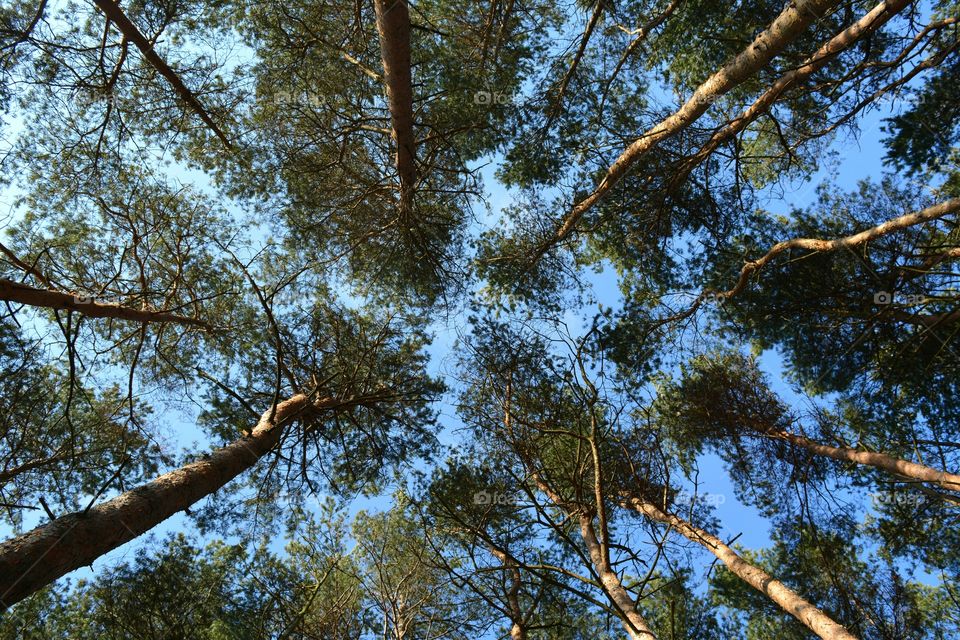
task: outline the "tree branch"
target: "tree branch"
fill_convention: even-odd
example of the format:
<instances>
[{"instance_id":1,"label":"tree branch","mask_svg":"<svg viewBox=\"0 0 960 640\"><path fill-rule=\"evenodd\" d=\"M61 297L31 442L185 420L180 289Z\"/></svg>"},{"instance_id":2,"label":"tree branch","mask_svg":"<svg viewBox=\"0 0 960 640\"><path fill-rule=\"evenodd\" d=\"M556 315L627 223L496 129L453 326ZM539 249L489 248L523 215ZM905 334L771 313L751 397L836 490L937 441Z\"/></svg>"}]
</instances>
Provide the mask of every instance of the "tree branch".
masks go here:
<instances>
[{"instance_id":1,"label":"tree branch","mask_svg":"<svg viewBox=\"0 0 960 640\"><path fill-rule=\"evenodd\" d=\"M137 309L118 304L98 302L87 296L53 290L37 289L16 281L0 278L0 300L36 307L55 309L66 309L78 312L90 317L103 318L114 318L138 322L171 323L189 325L210 329L211 325L205 321L169 312L144 309Z\"/></svg>"},{"instance_id":2,"label":"tree branch","mask_svg":"<svg viewBox=\"0 0 960 640\"><path fill-rule=\"evenodd\" d=\"M735 119L714 134L700 150L684 161L682 169L671 181L674 186L680 184L690 173L722 144L741 132L758 117L769 110L772 105L789 89L806 79L829 62L835 56L882 26L909 4L912 0L884 0L853 24L836 35L813 54L799 67L783 75Z\"/></svg>"},{"instance_id":3,"label":"tree branch","mask_svg":"<svg viewBox=\"0 0 960 640\"><path fill-rule=\"evenodd\" d=\"M538 261L550 248L566 239L574 230L579 220L607 193L619 182L639 159L661 142L675 135L689 126L708 110L712 103L764 67L811 24L836 4L839 0L797 0L789 5L749 46L702 84L676 112L653 127L630 145L608 169L605 176L593 191L575 205L552 237L543 242L533 255L533 262Z\"/></svg>"},{"instance_id":4,"label":"tree branch","mask_svg":"<svg viewBox=\"0 0 960 640\"><path fill-rule=\"evenodd\" d=\"M95 4L117 27L124 36L138 48L144 57L172 86L178 95L201 119L215 134L228 149L232 148L231 143L223 132L213 120L197 97L193 93L183 82L179 76L156 52L151 44L127 16L117 3L110 0L94 0Z\"/></svg>"}]
</instances>

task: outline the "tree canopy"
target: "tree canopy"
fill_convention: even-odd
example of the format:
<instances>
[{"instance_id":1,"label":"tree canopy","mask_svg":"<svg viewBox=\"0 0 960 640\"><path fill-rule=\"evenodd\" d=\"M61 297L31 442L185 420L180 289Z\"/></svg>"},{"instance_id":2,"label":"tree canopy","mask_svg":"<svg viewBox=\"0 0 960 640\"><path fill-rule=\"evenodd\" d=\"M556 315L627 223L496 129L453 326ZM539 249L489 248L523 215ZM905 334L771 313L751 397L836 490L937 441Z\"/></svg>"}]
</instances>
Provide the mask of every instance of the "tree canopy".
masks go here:
<instances>
[{"instance_id":1,"label":"tree canopy","mask_svg":"<svg viewBox=\"0 0 960 640\"><path fill-rule=\"evenodd\" d=\"M958 0L612 0L552 2L541 0L262 0L8 0L0 4L0 182L5 206L0 264L0 638L392 639L794 639L944 640L960 636L960 7Z\"/></svg>"}]
</instances>

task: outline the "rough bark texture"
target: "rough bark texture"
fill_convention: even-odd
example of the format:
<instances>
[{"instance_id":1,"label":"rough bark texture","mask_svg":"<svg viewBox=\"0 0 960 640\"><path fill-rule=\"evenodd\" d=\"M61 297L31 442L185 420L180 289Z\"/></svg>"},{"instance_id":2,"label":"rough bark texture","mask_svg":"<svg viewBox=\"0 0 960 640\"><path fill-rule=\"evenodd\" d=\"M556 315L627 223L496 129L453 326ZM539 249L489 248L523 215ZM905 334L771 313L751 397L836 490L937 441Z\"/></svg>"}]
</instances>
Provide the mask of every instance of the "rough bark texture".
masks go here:
<instances>
[{"instance_id":1,"label":"rough bark texture","mask_svg":"<svg viewBox=\"0 0 960 640\"><path fill-rule=\"evenodd\" d=\"M98 302L86 296L53 290L38 289L18 282L0 278L0 300L38 307L73 310L90 317L119 319L142 322L161 322L182 324L210 328L209 324L201 320L167 312L144 309L137 309L116 304Z\"/></svg>"},{"instance_id":2,"label":"rough bark texture","mask_svg":"<svg viewBox=\"0 0 960 640\"><path fill-rule=\"evenodd\" d=\"M662 141L675 135L690 125L709 109L712 103L764 67L813 22L837 4L839 0L795 0L744 50L701 85L694 93L675 113L656 125L631 144L608 169L606 175L593 192L575 205L553 237L538 252L540 257L553 245L564 240L574 229L580 218L622 178L638 159Z\"/></svg>"},{"instance_id":3,"label":"rough bark texture","mask_svg":"<svg viewBox=\"0 0 960 640\"><path fill-rule=\"evenodd\" d=\"M855 449L835 447L818 443L803 436L781 431L767 434L773 437L781 439L820 455L841 461L856 463L874 467L898 476L922 482L928 482L936 484L947 490L960 491L960 475L938 470L921 464L908 461L881 453L861 451Z\"/></svg>"},{"instance_id":4,"label":"rough bark texture","mask_svg":"<svg viewBox=\"0 0 960 640\"><path fill-rule=\"evenodd\" d=\"M110 0L94 0L95 5L114 23L127 40L133 43L145 58L173 87L177 94L201 119L215 134L227 148L231 148L231 144L226 136L213 120L197 97L193 93L183 82L178 75L155 51L152 45L126 15L117 2Z\"/></svg>"},{"instance_id":5,"label":"rough bark texture","mask_svg":"<svg viewBox=\"0 0 960 640\"><path fill-rule=\"evenodd\" d=\"M376 20L380 41L386 91L391 120L392 136L397 147L396 164L400 185L400 212L403 217L412 213L415 183L417 179L416 158L416 146L414 131L410 33L410 19L406 0L375 0Z\"/></svg>"},{"instance_id":6,"label":"rough bark texture","mask_svg":"<svg viewBox=\"0 0 960 640\"><path fill-rule=\"evenodd\" d=\"M806 626L814 633L825 640L858 640L852 634L798 594L759 568L744 560L732 549L715 536L674 515L665 513L651 502L634 497L627 500L627 505L642 514L654 520L670 526L691 541L701 544L726 565L729 570L754 588L768 596L771 600Z\"/></svg>"},{"instance_id":7,"label":"rough bark texture","mask_svg":"<svg viewBox=\"0 0 960 640\"><path fill-rule=\"evenodd\" d=\"M772 85L739 116L713 135L709 141L693 156L685 162L682 172L674 181L679 184L693 169L715 151L718 146L743 131L748 125L765 112L789 89L809 77L816 71L828 63L831 59L883 25L909 4L912 0L887 0L877 5L859 20L838 34L819 49L799 67L785 74Z\"/></svg>"},{"instance_id":8,"label":"rough bark texture","mask_svg":"<svg viewBox=\"0 0 960 640\"><path fill-rule=\"evenodd\" d=\"M88 565L104 554L137 537L168 518L221 488L250 467L277 445L285 426L308 406L308 396L299 394L277 405L276 410L265 413L251 434L211 453L208 458L182 467L88 510L63 516L29 532L0 544L0 608L9 607L73 570Z\"/></svg>"}]
</instances>

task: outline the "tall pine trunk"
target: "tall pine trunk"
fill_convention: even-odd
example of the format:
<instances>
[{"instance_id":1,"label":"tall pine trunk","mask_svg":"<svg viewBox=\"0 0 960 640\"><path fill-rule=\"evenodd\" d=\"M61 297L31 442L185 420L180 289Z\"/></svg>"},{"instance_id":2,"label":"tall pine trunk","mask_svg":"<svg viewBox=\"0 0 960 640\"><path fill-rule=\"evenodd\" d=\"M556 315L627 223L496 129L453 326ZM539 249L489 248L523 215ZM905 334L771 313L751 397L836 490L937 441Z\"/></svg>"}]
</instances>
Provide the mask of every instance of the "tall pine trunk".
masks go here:
<instances>
[{"instance_id":1,"label":"tall pine trunk","mask_svg":"<svg viewBox=\"0 0 960 640\"><path fill-rule=\"evenodd\" d=\"M376 23L379 36L388 104L391 117L392 136L396 145L396 164L400 185L400 210L402 219L412 214L414 189L417 177L414 127L410 39L411 31L409 13L406 0L375 0Z\"/></svg>"},{"instance_id":2,"label":"tall pine trunk","mask_svg":"<svg viewBox=\"0 0 960 640\"><path fill-rule=\"evenodd\" d=\"M168 518L221 488L240 474L250 468L277 445L286 426L308 406L308 396L299 393L263 415L251 434L211 453L208 458L181 467L86 511L68 514L0 544L0 608L9 607L75 569L88 565L101 556L148 531Z\"/></svg>"},{"instance_id":3,"label":"tall pine trunk","mask_svg":"<svg viewBox=\"0 0 960 640\"><path fill-rule=\"evenodd\" d=\"M854 636L811 603L758 567L746 561L717 537L672 514L667 514L653 503L636 497L632 497L625 501L627 506L656 521L668 525L688 539L703 546L725 564L729 570L754 588L768 596L773 602L802 623L823 640L858 640Z\"/></svg>"},{"instance_id":4,"label":"tall pine trunk","mask_svg":"<svg viewBox=\"0 0 960 640\"><path fill-rule=\"evenodd\" d=\"M930 482L950 491L960 491L960 475L938 470L925 465L901 459L881 453L862 451L846 447L837 447L821 444L806 437L783 431L764 431L765 435L786 441L814 453L840 461L856 463L873 467L901 477L921 482Z\"/></svg>"}]
</instances>

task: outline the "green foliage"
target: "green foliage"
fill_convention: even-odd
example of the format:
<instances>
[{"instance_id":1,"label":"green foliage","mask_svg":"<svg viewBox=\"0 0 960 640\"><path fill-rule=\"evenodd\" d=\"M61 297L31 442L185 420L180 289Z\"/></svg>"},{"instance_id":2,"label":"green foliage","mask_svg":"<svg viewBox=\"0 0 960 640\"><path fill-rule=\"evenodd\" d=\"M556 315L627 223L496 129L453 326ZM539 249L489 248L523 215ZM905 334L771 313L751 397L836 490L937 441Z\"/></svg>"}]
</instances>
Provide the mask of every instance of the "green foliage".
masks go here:
<instances>
[{"instance_id":1,"label":"green foliage","mask_svg":"<svg viewBox=\"0 0 960 640\"><path fill-rule=\"evenodd\" d=\"M808 525L801 531L787 529L780 534L773 547L758 553L743 552L748 561L769 569L783 581L814 602L859 638L874 639L915 638L946 638L956 631L956 619L945 618L942 599L949 596L948 587L932 587L905 577L895 565L872 556L862 559L856 548L840 534L822 531ZM724 606L730 614L722 622L729 632L748 639L768 638L772 635L798 640L810 638L809 631L726 569L721 568L711 577L711 598L714 603Z\"/></svg>"},{"instance_id":2,"label":"green foliage","mask_svg":"<svg viewBox=\"0 0 960 640\"><path fill-rule=\"evenodd\" d=\"M711 0L409 2L413 129L416 174L412 210L400 206L397 148L374 1L137 0L118 4L196 100L190 100L91 2L10 2L0 7L0 108L5 116L0 176L10 207L0 256L3 279L141 310L168 311L201 323L128 321L10 302L0 324L0 510L13 531L119 493L248 432L272 405L301 393L315 403L282 426L281 442L252 469L191 510L192 524L231 543L175 537L101 568L88 580L40 592L0 619L0 638L487 638L522 633L534 640L622 638L626 613L615 600L629 598L661 638L808 638L808 630L722 566L709 567L695 541L629 507L634 496L721 537L769 523L772 545L743 553L864 639L936 639L957 636L960 560L955 492L830 459L790 442L786 433L956 472L960 463L957 280L959 234L956 214L816 251L794 247L761 264L754 262L785 240L845 238L958 194L957 1L915 3L836 50L809 76L803 61L874 7L876 0L837 2L728 93L703 96L709 107L623 166L622 157L742 51L785 9L782 0L719 3ZM881 136L890 173L849 191L829 170L860 132ZM743 525L718 504L681 499L718 481L725 471L733 499L762 516ZM738 117L783 77L778 98L745 124ZM824 182L808 205L795 187L816 177ZM611 183L616 183L585 211L576 205Z\"/></svg>"}]
</instances>

